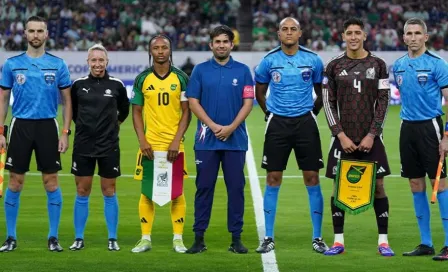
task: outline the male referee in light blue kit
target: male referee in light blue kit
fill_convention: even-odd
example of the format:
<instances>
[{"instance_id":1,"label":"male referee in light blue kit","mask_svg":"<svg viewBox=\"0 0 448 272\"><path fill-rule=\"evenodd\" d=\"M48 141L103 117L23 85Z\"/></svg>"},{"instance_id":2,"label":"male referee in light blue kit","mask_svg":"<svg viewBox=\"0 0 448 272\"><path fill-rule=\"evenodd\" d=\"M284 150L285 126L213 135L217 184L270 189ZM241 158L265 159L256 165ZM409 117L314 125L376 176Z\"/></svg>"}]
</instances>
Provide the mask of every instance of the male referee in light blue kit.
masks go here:
<instances>
[{"instance_id":1,"label":"male referee in light blue kit","mask_svg":"<svg viewBox=\"0 0 448 272\"><path fill-rule=\"evenodd\" d=\"M426 184L425 177L428 176L434 186L440 155L446 155L448 151L448 121L446 124L444 133L442 117L443 113L441 100L443 96L448 101L448 65L446 61L432 52L428 51L425 44L429 37L426 24L421 19L411 18L404 24L404 41L408 47L408 53L394 62L393 70L394 77L400 92L402 103L400 115L402 122L400 133L400 145L401 177L408 178L413 196L415 212L420 232L421 242L413 251L403 253L403 256L410 256L435 255L430 229L430 210L426 192ZM437 197L445 235L444 245L439 254L432 259L441 261L448 260L448 193L446 181L446 164L444 159L440 180Z\"/></svg>"},{"instance_id":2,"label":"male referee in light blue kit","mask_svg":"<svg viewBox=\"0 0 448 272\"><path fill-rule=\"evenodd\" d=\"M63 250L58 241L58 231L62 206L62 194L59 188L57 172L61 169L60 152L64 153L68 147L68 137L72 113L70 91L71 82L68 67L62 59L45 52L45 46L48 35L47 24L43 18L36 16L32 16L27 20L25 32L28 43L27 51L17 56L7 59L3 67L0 89L3 93L0 97L0 147L6 148L6 142L3 132L11 89L15 98L12 107L13 118L11 122L6 164L5 168L10 171L10 180L6 191L4 205L7 229L7 239L0 248L0 252L6 252L13 251L17 246L16 224L20 202L20 195L24 184L25 174L29 169L32 152L34 149L38 168L42 174L43 184L47 194L47 203L49 222L48 247L50 251L59 252ZM56 119L58 107L58 95L60 91L64 107L64 117L62 135L59 139L59 129Z\"/></svg>"},{"instance_id":3,"label":"male referee in light blue kit","mask_svg":"<svg viewBox=\"0 0 448 272\"><path fill-rule=\"evenodd\" d=\"M282 45L270 51L263 59L255 71L256 91L256 97L260 107L266 115L267 123L266 127L262 166L267 171L266 186L264 197L264 208L266 235L264 240L256 250L259 253L267 253L275 248L274 237L274 223L276 214L279 189L282 182L283 172L286 168L290 153L294 149L297 164L303 173L304 181L308 192L313 231L312 248L319 253L324 253L328 248L321 236L323 209L323 198L319 181L319 169L323 168L323 163L320 137L315 115L322 107L322 91L323 63L319 56L313 52L299 45L298 41L302 33L299 22L293 18L289 17L282 20L279 25L278 35ZM313 103L313 86L318 98ZM269 86L270 92L268 98L265 97Z\"/></svg>"},{"instance_id":4,"label":"male referee in light blue kit","mask_svg":"<svg viewBox=\"0 0 448 272\"><path fill-rule=\"evenodd\" d=\"M213 52L214 57L209 60L196 66L193 71L186 91L191 111L198 117L197 132L195 139L195 158L197 171L194 222L195 241L192 247L186 251L191 254L199 253L207 249L204 240L204 233L208 227L213 203L214 190L220 165L222 165L228 197L228 230L232 235L232 242L228 250L235 253L247 253L247 248L241 243L241 234L243 226L245 177L244 173L245 157L248 146L248 138L244 121L251 111L254 97L253 80L249 68L245 65L234 60L230 55L233 45L234 34L228 26L218 26L210 34L210 47Z\"/></svg>"}]
</instances>

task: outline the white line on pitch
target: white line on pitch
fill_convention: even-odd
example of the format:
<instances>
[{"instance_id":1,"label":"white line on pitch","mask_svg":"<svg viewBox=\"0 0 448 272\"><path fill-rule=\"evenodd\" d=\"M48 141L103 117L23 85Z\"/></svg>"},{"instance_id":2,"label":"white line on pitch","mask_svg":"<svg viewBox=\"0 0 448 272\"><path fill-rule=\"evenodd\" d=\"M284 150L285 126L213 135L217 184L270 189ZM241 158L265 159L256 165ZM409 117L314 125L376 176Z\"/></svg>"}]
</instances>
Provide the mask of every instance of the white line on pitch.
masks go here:
<instances>
[{"instance_id":1,"label":"white line on pitch","mask_svg":"<svg viewBox=\"0 0 448 272\"><path fill-rule=\"evenodd\" d=\"M263 199L258 175L256 166L252 147L248 130L247 129L248 137L248 150L246 154L246 162L248 171L251 190L253 201L256 223L258 235L260 241L264 239L265 229L264 219L263 204ZM275 250L273 250L268 253L261 254L264 272L277 272L279 271L275 254Z\"/></svg>"}]
</instances>

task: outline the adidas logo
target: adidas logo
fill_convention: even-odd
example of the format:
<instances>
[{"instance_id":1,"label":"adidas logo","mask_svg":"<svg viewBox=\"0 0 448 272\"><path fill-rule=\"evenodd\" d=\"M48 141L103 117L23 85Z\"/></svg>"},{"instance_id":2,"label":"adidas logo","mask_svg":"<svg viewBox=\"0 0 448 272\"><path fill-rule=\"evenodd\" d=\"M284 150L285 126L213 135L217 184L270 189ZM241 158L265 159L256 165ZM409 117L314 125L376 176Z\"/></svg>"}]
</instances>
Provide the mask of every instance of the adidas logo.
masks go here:
<instances>
[{"instance_id":1,"label":"adidas logo","mask_svg":"<svg viewBox=\"0 0 448 272\"><path fill-rule=\"evenodd\" d=\"M142 217L140 221L142 222L140 223L148 223L146 219L143 217Z\"/></svg>"},{"instance_id":2,"label":"adidas logo","mask_svg":"<svg viewBox=\"0 0 448 272\"><path fill-rule=\"evenodd\" d=\"M382 166L377 170L377 174L380 173L385 173L386 171Z\"/></svg>"},{"instance_id":3,"label":"adidas logo","mask_svg":"<svg viewBox=\"0 0 448 272\"><path fill-rule=\"evenodd\" d=\"M339 76L347 76L348 74L345 69L343 71L339 73Z\"/></svg>"},{"instance_id":4,"label":"adidas logo","mask_svg":"<svg viewBox=\"0 0 448 272\"><path fill-rule=\"evenodd\" d=\"M151 85L145 90L155 90L155 89L153 85Z\"/></svg>"},{"instance_id":5,"label":"adidas logo","mask_svg":"<svg viewBox=\"0 0 448 272\"><path fill-rule=\"evenodd\" d=\"M179 219L174 222L179 223L184 223L184 219L182 218Z\"/></svg>"},{"instance_id":6,"label":"adidas logo","mask_svg":"<svg viewBox=\"0 0 448 272\"><path fill-rule=\"evenodd\" d=\"M383 218L388 218L388 212L387 211L383 213L378 217Z\"/></svg>"},{"instance_id":7,"label":"adidas logo","mask_svg":"<svg viewBox=\"0 0 448 272\"><path fill-rule=\"evenodd\" d=\"M342 212L336 212L331 216L336 217L343 217L343 216Z\"/></svg>"}]
</instances>

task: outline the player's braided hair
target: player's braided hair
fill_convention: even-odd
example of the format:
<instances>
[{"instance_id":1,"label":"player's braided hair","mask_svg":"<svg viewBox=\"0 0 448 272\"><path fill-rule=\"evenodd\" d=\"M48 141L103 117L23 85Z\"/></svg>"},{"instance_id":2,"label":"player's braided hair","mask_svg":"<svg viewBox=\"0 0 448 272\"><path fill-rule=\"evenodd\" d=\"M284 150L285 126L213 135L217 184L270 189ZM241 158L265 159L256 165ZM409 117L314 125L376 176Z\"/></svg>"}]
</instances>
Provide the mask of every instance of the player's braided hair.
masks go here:
<instances>
[{"instance_id":1,"label":"player's braided hair","mask_svg":"<svg viewBox=\"0 0 448 272\"><path fill-rule=\"evenodd\" d=\"M170 48L170 54L169 59L170 65L174 66L172 55L173 50L172 47L172 41L167 35L163 34L158 34L154 36L149 40L149 65L153 66L153 62L151 62L152 58L151 51L151 45L154 40L160 38L168 40Z\"/></svg>"}]
</instances>

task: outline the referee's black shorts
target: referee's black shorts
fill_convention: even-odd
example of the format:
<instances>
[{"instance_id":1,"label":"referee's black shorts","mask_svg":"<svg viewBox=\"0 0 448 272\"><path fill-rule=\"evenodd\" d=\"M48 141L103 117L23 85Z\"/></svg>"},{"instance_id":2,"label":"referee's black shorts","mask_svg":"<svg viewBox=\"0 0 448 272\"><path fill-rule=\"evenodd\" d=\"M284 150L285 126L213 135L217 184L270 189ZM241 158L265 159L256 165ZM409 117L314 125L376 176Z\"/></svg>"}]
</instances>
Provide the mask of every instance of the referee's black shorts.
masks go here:
<instances>
[{"instance_id":1,"label":"referee's black shorts","mask_svg":"<svg viewBox=\"0 0 448 272\"><path fill-rule=\"evenodd\" d=\"M317 124L316 118L311 112L301 116L295 117L284 117L272 114L268 117L266 128L262 163L262 167L268 171L282 171L286 169L287 164L291 151L294 150L297 163L300 169L304 171L317 171L324 167L322 155L320 136Z\"/></svg>"},{"instance_id":2,"label":"referee's black shorts","mask_svg":"<svg viewBox=\"0 0 448 272\"><path fill-rule=\"evenodd\" d=\"M430 120L420 121L409 121L403 120L401 125L400 134L400 148L401 170L401 176L407 178L421 178L427 175L431 179L435 179L440 156L439 153L439 145L444 133L442 119L440 116ZM446 163L444 160L441 178L446 178Z\"/></svg>"},{"instance_id":3,"label":"referee's black shorts","mask_svg":"<svg viewBox=\"0 0 448 272\"><path fill-rule=\"evenodd\" d=\"M25 119L13 118L10 125L9 140L5 169L18 174L23 174L28 172L33 149L34 150L37 164L37 170L48 174L55 173L62 169L61 166L60 154L58 150L59 137L58 126L56 119Z\"/></svg>"}]
</instances>

